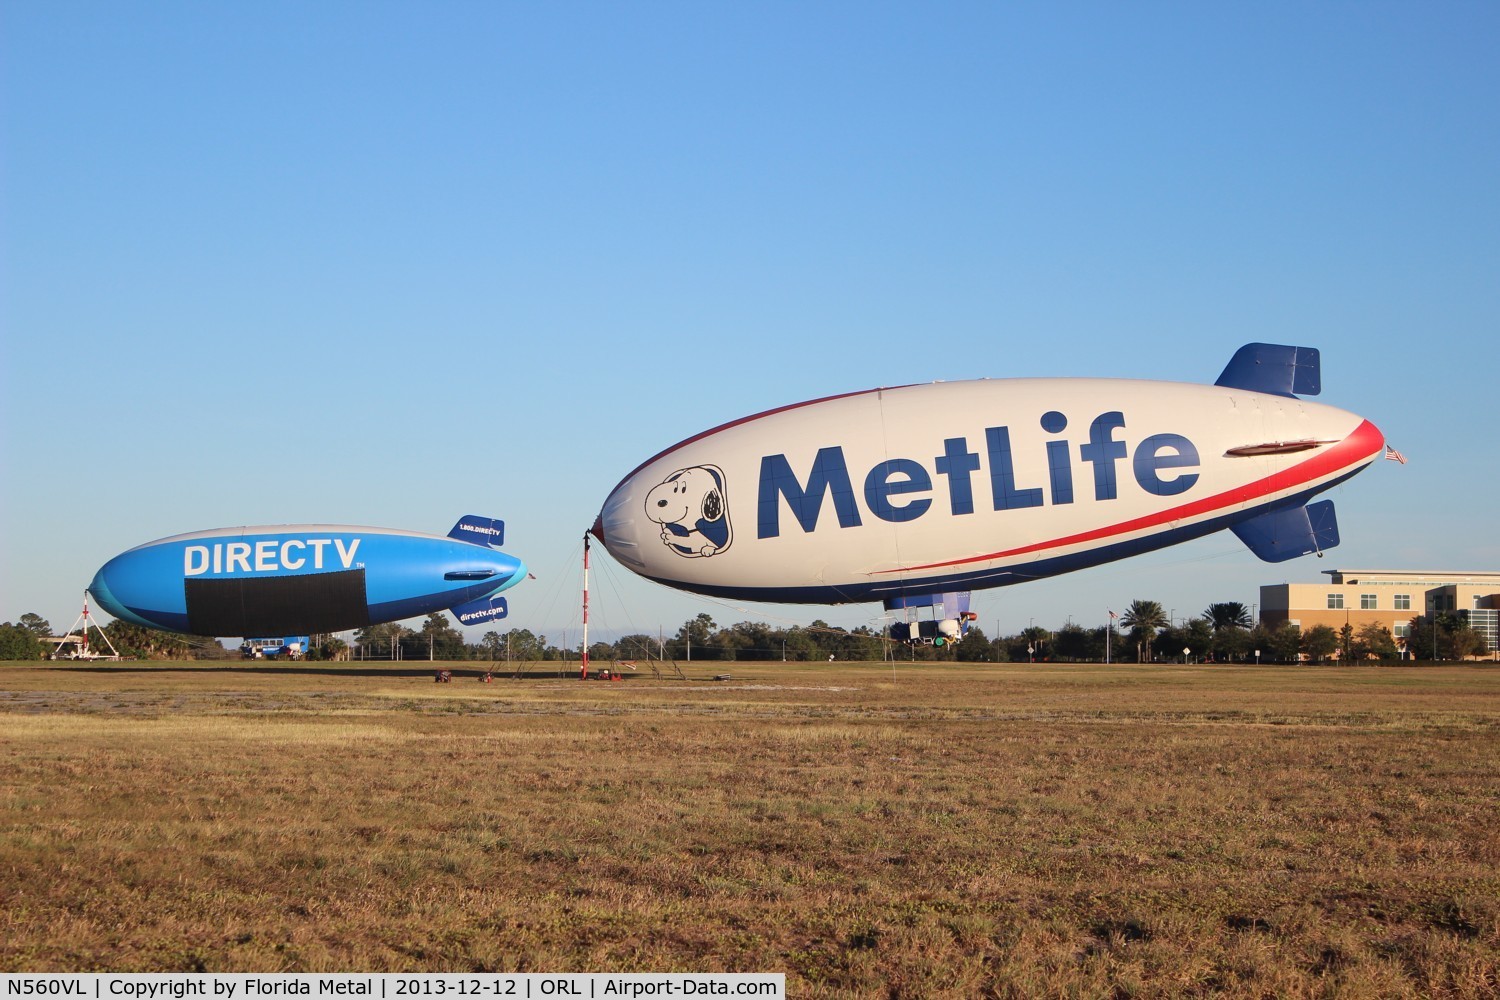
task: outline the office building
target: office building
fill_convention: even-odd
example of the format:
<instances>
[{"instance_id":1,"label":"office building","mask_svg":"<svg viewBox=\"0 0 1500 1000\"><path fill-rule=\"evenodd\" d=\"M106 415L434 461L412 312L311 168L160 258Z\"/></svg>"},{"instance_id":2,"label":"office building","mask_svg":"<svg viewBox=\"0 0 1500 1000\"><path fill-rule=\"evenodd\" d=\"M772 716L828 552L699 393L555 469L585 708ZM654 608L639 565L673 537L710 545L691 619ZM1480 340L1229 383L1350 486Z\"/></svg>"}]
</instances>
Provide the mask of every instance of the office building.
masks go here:
<instances>
[{"instance_id":1,"label":"office building","mask_svg":"<svg viewBox=\"0 0 1500 1000\"><path fill-rule=\"evenodd\" d=\"M1490 651L1500 649L1500 572L1463 572L1388 570L1332 570L1326 583L1262 585L1259 620L1272 629L1290 621L1305 632L1318 625L1327 625L1339 631L1346 623L1355 629L1372 622L1388 627L1399 642L1408 635L1412 618L1432 613L1464 613L1472 629L1484 638Z\"/></svg>"}]
</instances>

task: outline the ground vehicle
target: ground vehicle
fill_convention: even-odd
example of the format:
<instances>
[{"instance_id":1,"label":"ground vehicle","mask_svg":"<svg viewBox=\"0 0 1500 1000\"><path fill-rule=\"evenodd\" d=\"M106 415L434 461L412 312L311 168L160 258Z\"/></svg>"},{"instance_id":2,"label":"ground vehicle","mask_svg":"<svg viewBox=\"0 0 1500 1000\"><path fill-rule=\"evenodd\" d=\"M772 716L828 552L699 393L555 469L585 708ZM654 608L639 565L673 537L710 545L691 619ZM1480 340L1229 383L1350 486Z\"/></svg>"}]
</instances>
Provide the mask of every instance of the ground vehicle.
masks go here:
<instances>
[{"instance_id":1,"label":"ground vehicle","mask_svg":"<svg viewBox=\"0 0 1500 1000\"><path fill-rule=\"evenodd\" d=\"M309 636L288 636L284 637L246 638L239 649L244 659L269 659L284 658L294 660L304 658L310 646Z\"/></svg>"}]
</instances>

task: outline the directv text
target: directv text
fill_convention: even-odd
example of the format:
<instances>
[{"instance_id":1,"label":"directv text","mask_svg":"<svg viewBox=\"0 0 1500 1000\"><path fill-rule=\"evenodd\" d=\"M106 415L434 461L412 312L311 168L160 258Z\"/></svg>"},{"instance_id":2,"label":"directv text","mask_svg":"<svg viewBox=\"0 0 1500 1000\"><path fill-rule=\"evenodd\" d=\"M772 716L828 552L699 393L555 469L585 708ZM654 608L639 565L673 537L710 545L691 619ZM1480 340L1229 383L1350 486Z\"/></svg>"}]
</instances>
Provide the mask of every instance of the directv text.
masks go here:
<instances>
[{"instance_id":1,"label":"directv text","mask_svg":"<svg viewBox=\"0 0 1500 1000\"><path fill-rule=\"evenodd\" d=\"M342 538L266 539L253 542L216 543L212 545L189 545L184 548L184 576L194 576L208 574L265 573L311 569L351 568L362 539L356 537L348 540Z\"/></svg>"}]
</instances>

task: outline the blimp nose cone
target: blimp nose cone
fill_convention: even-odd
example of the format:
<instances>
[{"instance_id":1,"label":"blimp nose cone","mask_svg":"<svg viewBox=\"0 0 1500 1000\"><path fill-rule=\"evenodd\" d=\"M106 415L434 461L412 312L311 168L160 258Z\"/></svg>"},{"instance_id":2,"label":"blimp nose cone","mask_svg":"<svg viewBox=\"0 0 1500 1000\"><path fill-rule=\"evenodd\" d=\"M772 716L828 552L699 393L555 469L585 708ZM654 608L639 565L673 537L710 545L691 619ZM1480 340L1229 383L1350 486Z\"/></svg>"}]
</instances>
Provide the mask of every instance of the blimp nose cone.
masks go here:
<instances>
[{"instance_id":1,"label":"blimp nose cone","mask_svg":"<svg viewBox=\"0 0 1500 1000\"><path fill-rule=\"evenodd\" d=\"M122 608L109 587L105 577L105 568L100 568L87 588L88 592L93 596L97 605L115 617L122 617Z\"/></svg>"}]
</instances>

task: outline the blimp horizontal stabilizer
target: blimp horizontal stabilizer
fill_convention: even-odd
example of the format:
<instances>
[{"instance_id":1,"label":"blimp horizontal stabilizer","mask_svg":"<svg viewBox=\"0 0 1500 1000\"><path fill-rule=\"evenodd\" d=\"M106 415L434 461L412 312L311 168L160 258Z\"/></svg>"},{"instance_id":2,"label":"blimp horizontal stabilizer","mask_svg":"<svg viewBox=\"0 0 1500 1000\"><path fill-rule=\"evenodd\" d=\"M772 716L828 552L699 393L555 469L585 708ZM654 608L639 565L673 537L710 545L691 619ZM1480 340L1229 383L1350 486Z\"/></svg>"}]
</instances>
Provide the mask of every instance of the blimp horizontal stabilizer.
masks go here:
<instances>
[{"instance_id":1,"label":"blimp horizontal stabilizer","mask_svg":"<svg viewBox=\"0 0 1500 1000\"><path fill-rule=\"evenodd\" d=\"M1339 536L1333 501L1325 500L1292 509L1270 511L1230 526L1233 533L1263 561L1279 562L1316 552L1320 553L1339 544Z\"/></svg>"},{"instance_id":2,"label":"blimp horizontal stabilizer","mask_svg":"<svg viewBox=\"0 0 1500 1000\"><path fill-rule=\"evenodd\" d=\"M456 617L461 625L474 625L488 623L506 617L508 613L508 605L505 597L493 596L458 605L449 609Z\"/></svg>"}]
</instances>

